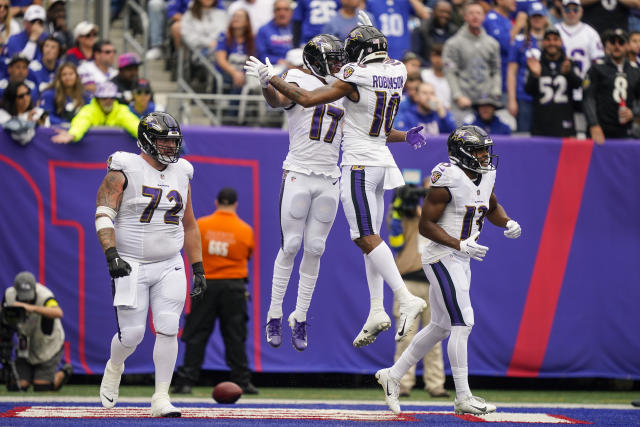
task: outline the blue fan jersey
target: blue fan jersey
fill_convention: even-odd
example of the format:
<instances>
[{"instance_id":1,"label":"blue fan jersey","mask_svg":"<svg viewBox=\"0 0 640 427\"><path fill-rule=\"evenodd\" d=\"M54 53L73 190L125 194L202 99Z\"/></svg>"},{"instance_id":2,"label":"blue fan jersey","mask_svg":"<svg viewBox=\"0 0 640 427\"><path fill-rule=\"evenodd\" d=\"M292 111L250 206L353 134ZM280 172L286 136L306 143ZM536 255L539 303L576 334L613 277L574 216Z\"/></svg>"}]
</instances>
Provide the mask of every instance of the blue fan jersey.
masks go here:
<instances>
[{"instance_id":1,"label":"blue fan jersey","mask_svg":"<svg viewBox=\"0 0 640 427\"><path fill-rule=\"evenodd\" d=\"M408 22L413 12L413 8L408 0L369 0L367 3L367 9L376 19L382 33L386 36L388 43L388 53L390 58L400 60L406 51L410 50L410 32L408 28Z\"/></svg>"},{"instance_id":2,"label":"blue fan jersey","mask_svg":"<svg viewBox=\"0 0 640 427\"><path fill-rule=\"evenodd\" d=\"M511 20L503 16L492 10L493 11L488 12L483 23L484 28L488 34L497 40L500 46L501 71L502 79L502 88L503 92L506 92L506 73L510 44L511 46L511 38L510 33L512 26Z\"/></svg>"},{"instance_id":3,"label":"blue fan jersey","mask_svg":"<svg viewBox=\"0 0 640 427\"><path fill-rule=\"evenodd\" d=\"M324 26L332 20L336 14L336 12L339 8L338 0L299 0L293 14L292 20L301 23L300 45L302 45L315 36L322 33Z\"/></svg>"}]
</instances>

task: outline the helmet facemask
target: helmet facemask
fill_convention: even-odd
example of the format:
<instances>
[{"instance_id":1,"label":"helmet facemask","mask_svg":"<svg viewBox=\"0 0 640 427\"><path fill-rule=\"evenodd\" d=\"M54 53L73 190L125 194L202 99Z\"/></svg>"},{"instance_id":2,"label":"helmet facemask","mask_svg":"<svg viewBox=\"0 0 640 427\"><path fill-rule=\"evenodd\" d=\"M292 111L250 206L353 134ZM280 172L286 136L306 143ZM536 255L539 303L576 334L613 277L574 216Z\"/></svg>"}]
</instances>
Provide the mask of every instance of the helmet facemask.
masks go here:
<instances>
[{"instance_id":1,"label":"helmet facemask","mask_svg":"<svg viewBox=\"0 0 640 427\"><path fill-rule=\"evenodd\" d=\"M183 140L183 136L178 123L172 116L166 113L154 112L147 115L142 118L138 129L138 145L142 151L146 153L162 164L176 163L179 159L182 147Z\"/></svg>"},{"instance_id":2,"label":"helmet facemask","mask_svg":"<svg viewBox=\"0 0 640 427\"><path fill-rule=\"evenodd\" d=\"M323 79L338 72L345 62L346 57L340 41L334 36L328 35L319 35L310 40L303 50L303 64L317 77Z\"/></svg>"},{"instance_id":3,"label":"helmet facemask","mask_svg":"<svg viewBox=\"0 0 640 427\"><path fill-rule=\"evenodd\" d=\"M451 133L447 141L449 158L452 163L476 173L481 174L496 170L498 163L498 156L493 154L493 141L485 131L477 126L469 125L465 125L458 128ZM486 165L483 165L477 156L477 152L487 149Z\"/></svg>"}]
</instances>

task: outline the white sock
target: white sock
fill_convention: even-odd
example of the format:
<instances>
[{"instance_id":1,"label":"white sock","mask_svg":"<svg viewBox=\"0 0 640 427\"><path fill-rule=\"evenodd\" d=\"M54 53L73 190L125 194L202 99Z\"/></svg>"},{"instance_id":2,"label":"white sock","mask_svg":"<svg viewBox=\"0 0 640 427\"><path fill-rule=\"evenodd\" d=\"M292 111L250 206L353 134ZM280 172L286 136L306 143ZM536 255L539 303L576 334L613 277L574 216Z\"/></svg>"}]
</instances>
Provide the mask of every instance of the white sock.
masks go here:
<instances>
[{"instance_id":1,"label":"white sock","mask_svg":"<svg viewBox=\"0 0 640 427\"><path fill-rule=\"evenodd\" d=\"M310 252L304 251L303 257L300 264L299 273L300 279L298 287L298 294L296 304L296 308L294 314L294 318L299 322L305 321L317 280L319 272L321 256L312 254Z\"/></svg>"},{"instance_id":2,"label":"white sock","mask_svg":"<svg viewBox=\"0 0 640 427\"><path fill-rule=\"evenodd\" d=\"M122 344L119 339L117 333L112 337L110 358L111 362L111 366L116 369L119 369L127 358L135 351L136 347L127 347Z\"/></svg>"},{"instance_id":3,"label":"white sock","mask_svg":"<svg viewBox=\"0 0 640 427\"><path fill-rule=\"evenodd\" d=\"M453 326L451 332L451 336L448 342L447 350L456 391L456 397L461 400L471 396L471 392L468 382L467 345L468 338L472 328L469 326Z\"/></svg>"},{"instance_id":4,"label":"white sock","mask_svg":"<svg viewBox=\"0 0 640 427\"><path fill-rule=\"evenodd\" d=\"M170 383L172 378L177 357L178 351L178 342L176 336L169 336L158 334L156 336L153 353L153 357L155 368L155 382L157 391L159 383Z\"/></svg>"},{"instance_id":5,"label":"white sock","mask_svg":"<svg viewBox=\"0 0 640 427\"><path fill-rule=\"evenodd\" d=\"M370 262L372 267L380 274L390 287L398 299L401 303L406 299L411 297L401 276L396 265L392 252L385 242L381 242L379 245L366 255Z\"/></svg>"},{"instance_id":6,"label":"white sock","mask_svg":"<svg viewBox=\"0 0 640 427\"><path fill-rule=\"evenodd\" d=\"M401 379L405 373L421 359L439 342L443 340L449 335L448 331L432 323L430 323L418 332L412 340L407 348L402 354L391 368L391 377Z\"/></svg>"},{"instance_id":7,"label":"white sock","mask_svg":"<svg viewBox=\"0 0 640 427\"><path fill-rule=\"evenodd\" d=\"M371 300L378 299L381 301L383 300L383 296L384 286L383 277L377 272L367 254L363 254L364 255L365 271Z\"/></svg>"},{"instance_id":8,"label":"white sock","mask_svg":"<svg viewBox=\"0 0 640 427\"><path fill-rule=\"evenodd\" d=\"M286 255L282 249L280 249L275 261L273 274L271 296L271 302L268 314L268 319L275 318L282 318L283 314L282 309L282 305L292 271L295 257L295 255Z\"/></svg>"},{"instance_id":9,"label":"white sock","mask_svg":"<svg viewBox=\"0 0 640 427\"><path fill-rule=\"evenodd\" d=\"M374 312L384 311L383 300L383 298L371 298L370 303L370 313L376 313Z\"/></svg>"}]
</instances>

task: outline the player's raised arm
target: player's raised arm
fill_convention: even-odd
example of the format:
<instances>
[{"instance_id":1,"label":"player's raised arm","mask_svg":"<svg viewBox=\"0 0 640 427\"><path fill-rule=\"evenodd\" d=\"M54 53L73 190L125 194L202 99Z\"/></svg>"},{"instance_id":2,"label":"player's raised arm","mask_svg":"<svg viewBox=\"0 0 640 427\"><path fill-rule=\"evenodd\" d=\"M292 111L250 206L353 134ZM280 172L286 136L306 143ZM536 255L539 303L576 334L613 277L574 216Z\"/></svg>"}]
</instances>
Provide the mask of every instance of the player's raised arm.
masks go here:
<instances>
[{"instance_id":1,"label":"player's raised arm","mask_svg":"<svg viewBox=\"0 0 640 427\"><path fill-rule=\"evenodd\" d=\"M426 137L419 132L423 129L423 126L419 126L411 128L407 131L401 131L393 128L387 136L387 143L402 142L407 142L412 148L416 149L420 148L426 144Z\"/></svg>"}]
</instances>

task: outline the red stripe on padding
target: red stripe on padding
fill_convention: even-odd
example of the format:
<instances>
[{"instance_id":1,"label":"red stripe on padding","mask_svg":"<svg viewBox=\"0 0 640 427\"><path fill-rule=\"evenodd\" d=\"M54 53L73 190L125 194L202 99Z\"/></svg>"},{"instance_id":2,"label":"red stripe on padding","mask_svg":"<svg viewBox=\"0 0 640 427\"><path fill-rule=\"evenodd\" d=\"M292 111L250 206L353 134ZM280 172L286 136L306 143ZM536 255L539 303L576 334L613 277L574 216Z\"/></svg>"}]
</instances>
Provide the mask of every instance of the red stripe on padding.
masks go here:
<instances>
[{"instance_id":1,"label":"red stripe on padding","mask_svg":"<svg viewBox=\"0 0 640 427\"><path fill-rule=\"evenodd\" d=\"M527 297L510 365L507 371L507 376L524 377L536 377L542 365L553 323L557 302L559 297L579 211L593 146L592 140L564 139L559 157L556 173Z\"/></svg>"}]
</instances>

